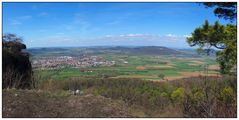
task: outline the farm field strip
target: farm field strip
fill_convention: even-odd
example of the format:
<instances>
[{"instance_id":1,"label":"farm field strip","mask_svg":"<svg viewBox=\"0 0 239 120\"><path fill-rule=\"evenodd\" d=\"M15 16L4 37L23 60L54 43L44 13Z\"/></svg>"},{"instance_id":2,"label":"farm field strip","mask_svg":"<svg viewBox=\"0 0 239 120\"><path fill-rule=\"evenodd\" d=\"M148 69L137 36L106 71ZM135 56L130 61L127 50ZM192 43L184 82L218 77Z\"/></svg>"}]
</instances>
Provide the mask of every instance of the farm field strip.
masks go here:
<instances>
[{"instance_id":1,"label":"farm field strip","mask_svg":"<svg viewBox=\"0 0 239 120\"><path fill-rule=\"evenodd\" d=\"M208 64L208 75L216 75L218 72L218 66L214 60L206 58L172 58L167 58L150 56L129 56L121 55L123 56L112 55L106 56L108 55L104 55L102 56L106 59L115 60L117 64L113 66L105 67L91 67L76 69L72 68L68 68L56 70L48 70L38 71L44 76L50 76L51 79L58 79L56 80L67 79L73 77L104 77L106 76L114 78L114 77L119 78L139 78L145 80L153 79L154 80L161 80L163 79L158 76L162 73L166 79L171 80L187 77L191 77L205 74L202 72L206 70L203 67L203 65ZM127 61L128 63L126 64L122 63L122 61Z\"/></svg>"}]
</instances>

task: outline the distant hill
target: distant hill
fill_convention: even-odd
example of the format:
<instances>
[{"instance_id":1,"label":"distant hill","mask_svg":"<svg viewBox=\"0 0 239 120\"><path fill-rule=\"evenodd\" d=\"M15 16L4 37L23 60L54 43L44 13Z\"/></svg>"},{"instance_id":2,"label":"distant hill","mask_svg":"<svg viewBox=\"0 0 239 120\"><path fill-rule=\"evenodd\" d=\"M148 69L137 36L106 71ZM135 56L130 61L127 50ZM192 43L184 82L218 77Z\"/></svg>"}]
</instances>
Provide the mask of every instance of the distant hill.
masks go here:
<instances>
[{"instance_id":1,"label":"distant hill","mask_svg":"<svg viewBox=\"0 0 239 120\"><path fill-rule=\"evenodd\" d=\"M196 49L178 49L178 50L187 54L198 55L199 54ZM208 56L215 57L216 56L216 52L219 50L211 49L210 50L208 55L205 49L204 52L200 53L201 56Z\"/></svg>"},{"instance_id":2,"label":"distant hill","mask_svg":"<svg viewBox=\"0 0 239 120\"><path fill-rule=\"evenodd\" d=\"M93 48L96 50L100 52L117 53L129 54L146 55L168 55L183 54L182 52L175 50L165 47L157 46L151 46L135 47L125 47L117 46L119 47L115 47L101 48Z\"/></svg>"},{"instance_id":3,"label":"distant hill","mask_svg":"<svg viewBox=\"0 0 239 120\"><path fill-rule=\"evenodd\" d=\"M61 55L65 55L78 56L84 54L96 55L99 54L118 54L137 55L179 55L187 55L191 56L192 54L195 58L196 53L187 52L179 50L169 48L160 46L147 46L131 47L117 46L113 46L111 47L85 47L59 48L32 48L27 50L31 55L36 56L40 55L49 56L55 55L56 56Z\"/></svg>"},{"instance_id":4,"label":"distant hill","mask_svg":"<svg viewBox=\"0 0 239 120\"><path fill-rule=\"evenodd\" d=\"M179 54L183 54L182 52L175 50L165 47L160 47L151 46L147 47L143 47L135 48L134 51L133 49L134 53L139 53L137 54L143 53L141 54L156 55L172 55Z\"/></svg>"}]
</instances>

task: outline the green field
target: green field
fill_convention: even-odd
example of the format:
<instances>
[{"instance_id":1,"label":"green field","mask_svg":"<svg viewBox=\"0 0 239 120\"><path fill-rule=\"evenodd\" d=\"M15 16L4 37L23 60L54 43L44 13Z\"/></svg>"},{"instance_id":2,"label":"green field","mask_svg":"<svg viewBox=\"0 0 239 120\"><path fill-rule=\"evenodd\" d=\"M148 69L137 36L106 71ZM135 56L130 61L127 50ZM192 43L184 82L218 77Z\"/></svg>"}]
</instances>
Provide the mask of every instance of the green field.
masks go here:
<instances>
[{"instance_id":1,"label":"green field","mask_svg":"<svg viewBox=\"0 0 239 120\"><path fill-rule=\"evenodd\" d=\"M181 58L166 56L160 56L140 55L134 56L124 55L120 55L105 54L101 55L104 59L112 61L116 61L116 65L108 67L98 67L78 68L80 69L72 68L68 68L53 70L34 70L35 74L39 75L44 79L63 80L68 79L72 77L93 77L97 78L108 77L127 77L140 78L146 80L150 79L151 80L161 80L163 79L158 76L162 73L166 78L168 77L177 76L181 76L183 75L179 73L181 72L198 72L202 73L206 71L205 66L206 65L210 66L211 65L217 65L216 61L212 58L208 57L194 58ZM214 70L209 70L208 73L218 73L218 71ZM128 61L125 64L124 61ZM81 70L85 70L84 72Z\"/></svg>"}]
</instances>

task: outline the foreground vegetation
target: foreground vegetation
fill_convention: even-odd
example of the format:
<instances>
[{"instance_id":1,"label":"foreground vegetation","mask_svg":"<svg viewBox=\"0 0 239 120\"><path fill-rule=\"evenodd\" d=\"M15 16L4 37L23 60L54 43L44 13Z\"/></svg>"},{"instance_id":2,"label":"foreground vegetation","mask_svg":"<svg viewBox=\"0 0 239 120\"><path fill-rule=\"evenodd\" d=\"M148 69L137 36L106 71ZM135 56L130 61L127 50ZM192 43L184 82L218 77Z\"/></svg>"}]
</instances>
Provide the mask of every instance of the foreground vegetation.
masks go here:
<instances>
[{"instance_id":1,"label":"foreground vegetation","mask_svg":"<svg viewBox=\"0 0 239 120\"><path fill-rule=\"evenodd\" d=\"M100 96L95 96L91 94L84 95L80 96L72 96L66 92L53 92L38 90L27 90L7 89L3 89L3 109L2 113L3 117L18 117L22 118L31 117L29 118L38 117L48 118L65 117L121 117L132 117L128 113L126 105L121 101L114 100Z\"/></svg>"},{"instance_id":2,"label":"foreground vegetation","mask_svg":"<svg viewBox=\"0 0 239 120\"><path fill-rule=\"evenodd\" d=\"M193 78L167 82L161 82L143 81L139 79L132 79L106 78L102 79L98 78L81 78L75 77L68 80L60 80L62 81L50 80L42 81L39 85L39 89L46 91L50 91L53 93L68 93L69 90L80 90L84 94L92 94L96 96L100 95L114 100L119 100L124 101L129 109L129 114L133 116L140 117L236 117L236 110L237 106L236 101L236 91L237 87L235 83L237 79L230 76L225 76L221 78L209 77L195 77Z\"/></svg>"}]
</instances>

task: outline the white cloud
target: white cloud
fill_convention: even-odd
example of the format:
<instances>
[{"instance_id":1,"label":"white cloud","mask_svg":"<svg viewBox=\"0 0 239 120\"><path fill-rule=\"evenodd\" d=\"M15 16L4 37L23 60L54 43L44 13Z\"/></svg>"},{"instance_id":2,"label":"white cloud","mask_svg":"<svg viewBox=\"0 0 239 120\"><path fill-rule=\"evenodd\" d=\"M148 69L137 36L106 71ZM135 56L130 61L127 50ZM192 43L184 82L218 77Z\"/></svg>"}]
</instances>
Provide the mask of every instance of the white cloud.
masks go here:
<instances>
[{"instance_id":1,"label":"white cloud","mask_svg":"<svg viewBox=\"0 0 239 120\"><path fill-rule=\"evenodd\" d=\"M125 45L142 46L162 46L169 47L182 48L189 47L186 42L186 37L181 35L167 34L166 35L150 34L131 33L130 34L112 35L106 35L102 37L95 39L87 40L87 43L96 45L94 44L100 45L98 44L107 45Z\"/></svg>"},{"instance_id":2,"label":"white cloud","mask_svg":"<svg viewBox=\"0 0 239 120\"><path fill-rule=\"evenodd\" d=\"M8 20L10 21L10 25L13 25L14 26L23 24L24 22L32 18L32 16L27 15L25 16L21 16L14 18L16 19L12 19Z\"/></svg>"},{"instance_id":3,"label":"white cloud","mask_svg":"<svg viewBox=\"0 0 239 120\"><path fill-rule=\"evenodd\" d=\"M42 38L42 41L47 41L47 43L52 44L52 43L57 44L62 44L62 42L73 42L74 41L71 37L62 35L63 34L59 35L58 34L56 35L48 36L44 38Z\"/></svg>"},{"instance_id":4,"label":"white cloud","mask_svg":"<svg viewBox=\"0 0 239 120\"><path fill-rule=\"evenodd\" d=\"M172 34L168 34L165 36L172 37L178 37L176 35Z\"/></svg>"},{"instance_id":5,"label":"white cloud","mask_svg":"<svg viewBox=\"0 0 239 120\"><path fill-rule=\"evenodd\" d=\"M113 37L113 35L105 35L105 37Z\"/></svg>"},{"instance_id":6,"label":"white cloud","mask_svg":"<svg viewBox=\"0 0 239 120\"><path fill-rule=\"evenodd\" d=\"M11 20L10 23L12 25L21 25L23 23L17 20Z\"/></svg>"},{"instance_id":7,"label":"white cloud","mask_svg":"<svg viewBox=\"0 0 239 120\"><path fill-rule=\"evenodd\" d=\"M59 26L62 30L63 27L63 29L72 31L73 30L83 34L86 33L90 32L91 31L97 30L97 28L93 27L89 21L84 18L81 14L75 14L71 21L70 21L66 24L61 24L63 25Z\"/></svg>"},{"instance_id":8,"label":"white cloud","mask_svg":"<svg viewBox=\"0 0 239 120\"><path fill-rule=\"evenodd\" d=\"M99 46L103 45L103 46L107 45L120 46L162 46L174 48L189 48L189 46L186 42L186 38L182 35L174 35L177 37L167 36L169 35L145 34L135 33L116 35L110 35L112 34L105 35L101 37L87 38L83 38L77 37L77 38L65 35L61 33L57 33L54 35L42 38L41 39L40 43L44 43L45 46L71 46Z\"/></svg>"},{"instance_id":9,"label":"white cloud","mask_svg":"<svg viewBox=\"0 0 239 120\"><path fill-rule=\"evenodd\" d=\"M148 36L148 34L134 34L130 33L132 34L124 34L118 36L120 37L141 37Z\"/></svg>"},{"instance_id":10,"label":"white cloud","mask_svg":"<svg viewBox=\"0 0 239 120\"><path fill-rule=\"evenodd\" d=\"M143 34L129 34L126 36L131 37L137 37L146 36Z\"/></svg>"},{"instance_id":11,"label":"white cloud","mask_svg":"<svg viewBox=\"0 0 239 120\"><path fill-rule=\"evenodd\" d=\"M183 37L191 37L191 35L183 35Z\"/></svg>"},{"instance_id":12,"label":"white cloud","mask_svg":"<svg viewBox=\"0 0 239 120\"><path fill-rule=\"evenodd\" d=\"M116 17L114 20L107 23L109 25L115 25L123 22L127 20L130 16L134 15L134 13L132 12L128 12L128 13L120 15L120 17Z\"/></svg>"}]
</instances>

